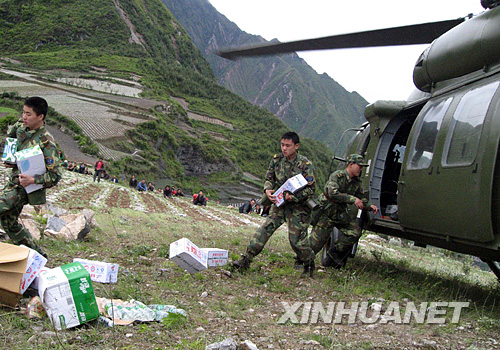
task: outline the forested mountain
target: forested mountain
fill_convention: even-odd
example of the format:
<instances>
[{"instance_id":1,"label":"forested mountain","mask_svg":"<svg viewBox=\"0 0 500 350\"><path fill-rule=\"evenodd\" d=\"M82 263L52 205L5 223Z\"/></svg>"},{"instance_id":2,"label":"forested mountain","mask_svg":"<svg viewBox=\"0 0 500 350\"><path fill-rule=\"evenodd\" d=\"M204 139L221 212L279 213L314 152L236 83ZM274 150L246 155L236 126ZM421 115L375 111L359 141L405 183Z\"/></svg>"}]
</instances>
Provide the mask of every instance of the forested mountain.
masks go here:
<instances>
[{"instance_id":1,"label":"forested mountain","mask_svg":"<svg viewBox=\"0 0 500 350\"><path fill-rule=\"evenodd\" d=\"M271 111L290 127L302 135L314 138L326 144L332 149L336 146L338 140L345 129L358 126L364 121L363 114L367 101L355 92L350 93L326 74L318 74L303 60L295 54L289 54L272 57L240 59L234 62L220 58L213 54L220 48L266 42L262 37L248 34L220 13L206 0L162 0L191 36L195 44L202 52L212 67L219 83L256 105L263 107Z\"/></svg>"},{"instance_id":2,"label":"forested mountain","mask_svg":"<svg viewBox=\"0 0 500 350\"><path fill-rule=\"evenodd\" d=\"M210 183L240 180L245 172L262 178L271 156L279 151L279 135L288 129L279 119L265 109L256 107L218 84L209 65L186 32L160 0L133 1L129 0L61 0L55 1L33 0L5 0L0 2L0 68L10 69L36 76L36 82L59 81L72 77L130 85L140 84L142 98L148 98L148 105L157 100L156 108L141 107L141 101L121 98L115 94L104 98L106 106L112 105L130 109L121 116L110 117L123 126L125 133L98 138L88 130L106 129L106 125L100 123L100 115L92 115L84 121L95 124L92 129L85 125L81 116L73 120L78 126L71 129L76 133L83 130L83 135L76 135L80 144L94 141L102 149L110 149L124 155L109 165L120 172L153 175L157 179L166 179L185 188L194 188L199 181ZM310 139L303 139L301 150L315 163L319 179L326 179L330 155L326 147ZM0 74L0 79L25 79L11 76ZM132 157L138 149L141 157Z\"/></svg>"}]
</instances>

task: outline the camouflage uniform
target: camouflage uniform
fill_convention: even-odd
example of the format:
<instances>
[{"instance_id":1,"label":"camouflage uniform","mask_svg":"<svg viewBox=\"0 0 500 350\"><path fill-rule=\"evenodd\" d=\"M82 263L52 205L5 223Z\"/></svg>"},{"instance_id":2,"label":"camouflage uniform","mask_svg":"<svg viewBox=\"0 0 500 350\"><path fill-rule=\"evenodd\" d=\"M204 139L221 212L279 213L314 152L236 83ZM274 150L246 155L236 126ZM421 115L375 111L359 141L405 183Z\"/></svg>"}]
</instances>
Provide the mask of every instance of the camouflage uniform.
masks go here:
<instances>
[{"instance_id":1,"label":"camouflage uniform","mask_svg":"<svg viewBox=\"0 0 500 350\"><path fill-rule=\"evenodd\" d=\"M300 259L304 261L309 260L312 252L304 240L304 244L299 244L307 235L307 228L309 223L310 209L306 203L309 198L315 193L315 179L313 166L307 158L297 153L297 155L293 160L289 161L281 154L276 154L271 161L265 177L264 192L267 190L276 190L290 178L301 173L309 184L294 194L291 194L293 201L286 201L279 207L272 203L270 212L264 224L258 228L246 250L245 256L250 260L261 252L267 241L272 235L285 221L288 223L289 239L292 248Z\"/></svg>"},{"instance_id":2,"label":"camouflage uniform","mask_svg":"<svg viewBox=\"0 0 500 350\"><path fill-rule=\"evenodd\" d=\"M359 198L363 201L364 209L370 210L370 205L365 197L364 191L362 187L361 180L357 177L351 178L345 169L336 171L331 174L324 188L324 192L320 196L320 211L317 223L309 238L309 243L315 254L319 252L328 240L334 227L341 229L343 234L335 245L336 252L345 252L351 248L357 241L361 235L361 230L359 226L352 224L347 205L352 204Z\"/></svg>"},{"instance_id":3,"label":"camouflage uniform","mask_svg":"<svg viewBox=\"0 0 500 350\"><path fill-rule=\"evenodd\" d=\"M35 184L41 184L45 187L29 194L25 191L24 187L20 185L18 176L20 172L17 167L13 168L9 180L5 186L0 192L0 221L3 228L15 244L23 244L36 250L42 252L32 237L28 230L18 223L18 218L24 205L29 203L33 205L44 204L46 200L45 188L51 187L57 184L61 177L60 160L53 137L49 134L44 126L34 130L29 130L19 122L8 128L7 137L17 138L18 142L18 151L39 145L43 152L45 160L46 173L42 175L36 175L34 178Z\"/></svg>"}]
</instances>

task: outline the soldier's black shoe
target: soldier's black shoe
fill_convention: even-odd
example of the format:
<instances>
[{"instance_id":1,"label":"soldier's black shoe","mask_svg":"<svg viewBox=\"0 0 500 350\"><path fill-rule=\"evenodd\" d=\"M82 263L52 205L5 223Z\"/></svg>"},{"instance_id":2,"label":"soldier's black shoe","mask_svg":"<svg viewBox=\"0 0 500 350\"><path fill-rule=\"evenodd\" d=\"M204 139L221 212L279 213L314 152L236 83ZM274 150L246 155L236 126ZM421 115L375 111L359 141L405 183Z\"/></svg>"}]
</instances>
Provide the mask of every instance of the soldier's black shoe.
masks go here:
<instances>
[{"instance_id":1,"label":"soldier's black shoe","mask_svg":"<svg viewBox=\"0 0 500 350\"><path fill-rule=\"evenodd\" d=\"M310 262L304 263L304 267L303 271L301 275L301 278L305 278L308 277L312 278L314 274L315 266L314 260Z\"/></svg>"},{"instance_id":2,"label":"soldier's black shoe","mask_svg":"<svg viewBox=\"0 0 500 350\"><path fill-rule=\"evenodd\" d=\"M329 251L328 254L332 260L332 267L334 267L336 269L340 269L344 267L347 259L347 255L344 253L335 251L333 252Z\"/></svg>"},{"instance_id":3,"label":"soldier's black shoe","mask_svg":"<svg viewBox=\"0 0 500 350\"><path fill-rule=\"evenodd\" d=\"M232 265L233 268L237 270L243 271L248 269L250 266L251 260L248 256L244 255L243 255L241 259L233 262Z\"/></svg>"},{"instance_id":4,"label":"soldier's black shoe","mask_svg":"<svg viewBox=\"0 0 500 350\"><path fill-rule=\"evenodd\" d=\"M296 256L295 258L294 256L295 261L294 263L294 267L296 270L300 270L300 269L304 268L304 263L300 258Z\"/></svg>"}]
</instances>

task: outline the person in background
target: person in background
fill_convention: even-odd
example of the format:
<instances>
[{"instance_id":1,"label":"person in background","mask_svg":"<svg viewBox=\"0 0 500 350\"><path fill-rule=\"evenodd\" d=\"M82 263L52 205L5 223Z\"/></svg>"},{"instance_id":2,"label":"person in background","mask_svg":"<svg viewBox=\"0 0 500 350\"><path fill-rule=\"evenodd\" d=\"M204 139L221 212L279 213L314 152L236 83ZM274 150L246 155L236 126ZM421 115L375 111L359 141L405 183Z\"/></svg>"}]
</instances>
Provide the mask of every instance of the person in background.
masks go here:
<instances>
[{"instance_id":1,"label":"person in background","mask_svg":"<svg viewBox=\"0 0 500 350\"><path fill-rule=\"evenodd\" d=\"M239 212L242 213L249 214L253 209L256 202L256 200L255 199L251 199L251 200L245 203L239 207Z\"/></svg>"},{"instance_id":2,"label":"person in background","mask_svg":"<svg viewBox=\"0 0 500 350\"><path fill-rule=\"evenodd\" d=\"M155 188L153 184L151 183L153 182L149 182L147 187L147 191L150 192L154 192L155 190Z\"/></svg>"},{"instance_id":3,"label":"person in background","mask_svg":"<svg viewBox=\"0 0 500 350\"><path fill-rule=\"evenodd\" d=\"M172 190L170 186L171 185L166 185L163 191L163 196L166 198L171 198L172 196Z\"/></svg>"},{"instance_id":4,"label":"person in background","mask_svg":"<svg viewBox=\"0 0 500 350\"><path fill-rule=\"evenodd\" d=\"M100 159L95 163L94 168L95 169L94 174L93 180L95 183L96 177L98 180L99 183L104 169L104 163L102 158L98 158Z\"/></svg>"},{"instance_id":5,"label":"person in background","mask_svg":"<svg viewBox=\"0 0 500 350\"><path fill-rule=\"evenodd\" d=\"M115 175L111 178L111 182L116 183L118 183L118 180Z\"/></svg>"},{"instance_id":6,"label":"person in background","mask_svg":"<svg viewBox=\"0 0 500 350\"><path fill-rule=\"evenodd\" d=\"M184 197L185 196L181 189L179 188L178 188L175 193L175 196L182 197Z\"/></svg>"},{"instance_id":7,"label":"person in background","mask_svg":"<svg viewBox=\"0 0 500 350\"><path fill-rule=\"evenodd\" d=\"M143 191L145 192L147 191L147 187L146 180L144 179L137 185L136 189L139 191Z\"/></svg>"},{"instance_id":8,"label":"person in background","mask_svg":"<svg viewBox=\"0 0 500 350\"><path fill-rule=\"evenodd\" d=\"M206 206L207 204L207 199L202 190L200 190L198 194L193 195L193 204L202 206Z\"/></svg>"},{"instance_id":9,"label":"person in background","mask_svg":"<svg viewBox=\"0 0 500 350\"><path fill-rule=\"evenodd\" d=\"M132 175L131 179L129 181L129 187L134 188L136 188L138 184L138 182L135 176L136 175Z\"/></svg>"},{"instance_id":10,"label":"person in background","mask_svg":"<svg viewBox=\"0 0 500 350\"><path fill-rule=\"evenodd\" d=\"M256 204L254 208L254 213L257 213L255 214L260 215L262 210L259 204Z\"/></svg>"}]
</instances>

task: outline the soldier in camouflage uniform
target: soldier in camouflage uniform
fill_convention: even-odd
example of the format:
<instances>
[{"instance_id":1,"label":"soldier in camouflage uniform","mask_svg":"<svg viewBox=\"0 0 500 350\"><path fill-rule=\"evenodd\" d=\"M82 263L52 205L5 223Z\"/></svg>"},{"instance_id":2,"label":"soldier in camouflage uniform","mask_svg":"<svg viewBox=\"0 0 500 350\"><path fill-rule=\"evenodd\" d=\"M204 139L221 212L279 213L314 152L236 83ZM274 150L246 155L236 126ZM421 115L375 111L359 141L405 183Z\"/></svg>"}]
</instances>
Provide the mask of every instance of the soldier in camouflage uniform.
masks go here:
<instances>
[{"instance_id":1,"label":"soldier in camouflage uniform","mask_svg":"<svg viewBox=\"0 0 500 350\"><path fill-rule=\"evenodd\" d=\"M324 192L319 196L320 204L318 207L319 212L313 214L317 218L317 222L313 230L307 239L312 250L317 254L325 244L330 236L334 227L341 229L343 234L335 244L334 250L328 253L333 260L336 268L343 267L352 247L358 240L361 235L361 228L351 222L347 206L349 204L354 204L359 210L371 210L376 214L378 209L375 205L371 205L365 197L365 194L359 177L361 173L363 166L365 166L363 157L357 154L353 154L349 157L347 167L343 170L338 170L331 174L324 188Z\"/></svg>"},{"instance_id":2,"label":"soldier in camouflage uniform","mask_svg":"<svg viewBox=\"0 0 500 350\"><path fill-rule=\"evenodd\" d=\"M39 252L46 257L46 255L33 239L29 231L18 222L18 218L25 204L37 205L46 203L45 189L57 184L61 177L60 160L53 137L47 131L44 125L44 121L48 110L47 102L42 98L38 97L31 97L26 100L23 109L22 119L8 129L7 137L17 138L18 143L17 150L27 149L39 145L44 154L46 171L44 174L32 176L21 174L16 165L4 164L12 169L9 181L0 192L0 221L3 228L14 243L18 245L23 244ZM24 188L32 184L42 184L43 188L28 194Z\"/></svg>"},{"instance_id":3,"label":"soldier in camouflage uniform","mask_svg":"<svg viewBox=\"0 0 500 350\"><path fill-rule=\"evenodd\" d=\"M286 132L281 139L281 146L282 154L276 154L271 161L265 177L264 191L266 198L272 202L270 213L265 222L256 232L241 259L233 263L234 267L241 270L247 270L253 258L260 253L271 236L285 221L288 223L289 239L292 248L302 261L310 261L312 253L305 240L307 233L307 227L309 223L310 209L306 203L309 198L315 193L315 179L313 166L307 158L298 154L299 142L299 136L294 132ZM308 183L305 187L295 193L285 192L284 198L285 202L280 206L276 206L277 198L272 194L290 178L301 173ZM307 265L304 270L314 269L314 265ZM299 244L302 240L305 244Z\"/></svg>"}]
</instances>

